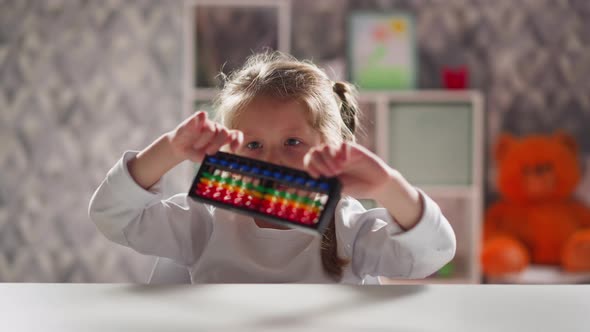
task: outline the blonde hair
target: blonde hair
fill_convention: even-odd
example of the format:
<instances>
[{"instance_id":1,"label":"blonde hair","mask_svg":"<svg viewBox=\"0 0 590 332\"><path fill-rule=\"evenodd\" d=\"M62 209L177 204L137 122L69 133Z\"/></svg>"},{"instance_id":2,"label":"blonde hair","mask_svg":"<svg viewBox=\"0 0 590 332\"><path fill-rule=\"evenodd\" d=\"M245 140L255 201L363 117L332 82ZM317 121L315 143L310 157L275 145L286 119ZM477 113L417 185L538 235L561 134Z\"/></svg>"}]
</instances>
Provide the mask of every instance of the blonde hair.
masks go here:
<instances>
[{"instance_id":1,"label":"blonde hair","mask_svg":"<svg viewBox=\"0 0 590 332\"><path fill-rule=\"evenodd\" d=\"M357 126L358 105L354 97L354 88L348 83L331 81L324 71L308 61L300 61L293 57L279 52L267 53L251 55L242 68L227 76L221 75L224 83L223 88L215 101L215 108L217 112L217 120L228 128L235 128L237 120L242 110L256 97L268 97L286 101L297 100L305 104L309 123L322 137L323 142L336 145L344 141L355 141L354 133ZM349 262L337 256L337 243L334 220L332 220L322 238L321 253L322 263L325 271L335 279L340 279L342 275L342 268Z\"/></svg>"}]
</instances>

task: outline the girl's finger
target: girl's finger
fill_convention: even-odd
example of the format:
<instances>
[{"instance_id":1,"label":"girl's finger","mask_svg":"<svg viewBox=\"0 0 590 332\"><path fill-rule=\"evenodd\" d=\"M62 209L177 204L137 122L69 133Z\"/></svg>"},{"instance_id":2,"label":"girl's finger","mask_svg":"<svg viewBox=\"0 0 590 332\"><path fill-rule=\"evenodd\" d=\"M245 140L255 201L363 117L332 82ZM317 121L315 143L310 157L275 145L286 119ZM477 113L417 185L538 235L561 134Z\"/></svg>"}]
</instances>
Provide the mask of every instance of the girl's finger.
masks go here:
<instances>
[{"instance_id":1,"label":"girl's finger","mask_svg":"<svg viewBox=\"0 0 590 332\"><path fill-rule=\"evenodd\" d=\"M324 160L322 151L315 149L309 153L308 157L308 161L306 165L308 168L313 169L321 175L328 177L334 175L333 171L329 168Z\"/></svg>"},{"instance_id":2,"label":"girl's finger","mask_svg":"<svg viewBox=\"0 0 590 332\"><path fill-rule=\"evenodd\" d=\"M320 170L315 166L316 161L313 161L313 154L316 153L316 150L310 150L304 157L303 161L304 167L304 168L312 177L319 178L321 174Z\"/></svg>"},{"instance_id":3,"label":"girl's finger","mask_svg":"<svg viewBox=\"0 0 590 332\"><path fill-rule=\"evenodd\" d=\"M216 134L216 128L214 123L210 121L206 121L203 125L202 128L192 143L192 148L196 150L201 150L206 147Z\"/></svg>"},{"instance_id":4,"label":"girl's finger","mask_svg":"<svg viewBox=\"0 0 590 332\"><path fill-rule=\"evenodd\" d=\"M349 160L350 158L350 151L351 147L350 146L347 142L343 142L338 150L336 159L345 162Z\"/></svg>"},{"instance_id":5,"label":"girl's finger","mask_svg":"<svg viewBox=\"0 0 590 332\"><path fill-rule=\"evenodd\" d=\"M243 143L243 133L239 130L232 130L230 134L230 138L231 140L230 144L230 148L232 151L236 151Z\"/></svg>"},{"instance_id":6,"label":"girl's finger","mask_svg":"<svg viewBox=\"0 0 590 332\"><path fill-rule=\"evenodd\" d=\"M318 178L322 175L320 171L316 167L311 164L306 167L306 171L313 177L317 179Z\"/></svg>"},{"instance_id":7,"label":"girl's finger","mask_svg":"<svg viewBox=\"0 0 590 332\"><path fill-rule=\"evenodd\" d=\"M333 147L329 146L325 146L321 151L321 153L319 157L324 163L330 171L331 172L333 176L338 174L341 171L339 162L338 164L336 158L337 152Z\"/></svg>"},{"instance_id":8,"label":"girl's finger","mask_svg":"<svg viewBox=\"0 0 590 332\"><path fill-rule=\"evenodd\" d=\"M202 111L198 111L191 119L190 124L193 130L201 131L200 130L203 124L206 120L207 116L206 112Z\"/></svg>"},{"instance_id":9,"label":"girl's finger","mask_svg":"<svg viewBox=\"0 0 590 332\"><path fill-rule=\"evenodd\" d=\"M222 146L229 142L229 134L228 130L224 127L216 124L217 128L217 130L215 136L211 139L209 143L206 147L205 150L207 154L213 154L219 150Z\"/></svg>"}]
</instances>

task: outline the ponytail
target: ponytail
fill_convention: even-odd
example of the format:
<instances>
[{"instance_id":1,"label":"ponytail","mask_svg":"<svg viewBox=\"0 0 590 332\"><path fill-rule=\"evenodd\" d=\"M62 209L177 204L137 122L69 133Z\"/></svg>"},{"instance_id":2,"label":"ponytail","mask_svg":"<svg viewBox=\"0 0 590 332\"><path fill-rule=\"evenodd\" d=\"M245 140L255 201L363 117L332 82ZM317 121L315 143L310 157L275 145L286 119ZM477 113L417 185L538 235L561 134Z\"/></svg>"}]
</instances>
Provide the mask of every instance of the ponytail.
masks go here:
<instances>
[{"instance_id":1,"label":"ponytail","mask_svg":"<svg viewBox=\"0 0 590 332\"><path fill-rule=\"evenodd\" d=\"M342 136L345 141L354 141L354 135L357 127L359 108L358 104L354 96L355 90L349 83L343 82L335 82L333 85L333 90L339 98L340 104L340 111L341 117L347 130L343 130Z\"/></svg>"},{"instance_id":2,"label":"ponytail","mask_svg":"<svg viewBox=\"0 0 590 332\"><path fill-rule=\"evenodd\" d=\"M344 124L342 131L342 137L344 141L355 141L355 132L357 127L359 108L353 94L354 90L350 84L343 82L335 82L333 85L333 91L338 97L339 101L341 118ZM330 276L336 280L341 280L343 267L349 264L349 260L340 258L337 250L338 246L334 218L332 220L323 234L321 246L321 256L324 269Z\"/></svg>"}]
</instances>

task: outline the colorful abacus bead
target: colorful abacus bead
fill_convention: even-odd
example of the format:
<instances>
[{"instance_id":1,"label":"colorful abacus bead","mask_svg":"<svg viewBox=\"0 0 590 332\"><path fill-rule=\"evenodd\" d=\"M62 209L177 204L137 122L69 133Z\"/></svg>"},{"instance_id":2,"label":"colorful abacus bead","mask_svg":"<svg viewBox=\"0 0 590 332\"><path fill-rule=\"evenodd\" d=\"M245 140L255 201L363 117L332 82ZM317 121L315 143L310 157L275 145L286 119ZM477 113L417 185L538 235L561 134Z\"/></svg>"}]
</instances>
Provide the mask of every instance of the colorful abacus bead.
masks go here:
<instances>
[{"instance_id":1,"label":"colorful abacus bead","mask_svg":"<svg viewBox=\"0 0 590 332\"><path fill-rule=\"evenodd\" d=\"M290 220L297 222L298 222L301 217L303 214L303 209L297 206L292 206L290 210L289 211L287 218Z\"/></svg>"},{"instance_id":2,"label":"colorful abacus bead","mask_svg":"<svg viewBox=\"0 0 590 332\"><path fill-rule=\"evenodd\" d=\"M260 198L251 195L247 195L249 196L246 196L244 205L245 207L253 210L257 210L260 204Z\"/></svg>"},{"instance_id":3,"label":"colorful abacus bead","mask_svg":"<svg viewBox=\"0 0 590 332\"><path fill-rule=\"evenodd\" d=\"M246 193L244 206L249 209L255 210L259 207L262 195L258 192L252 189L251 190L247 190L247 193Z\"/></svg>"},{"instance_id":4,"label":"colorful abacus bead","mask_svg":"<svg viewBox=\"0 0 590 332\"><path fill-rule=\"evenodd\" d=\"M301 223L308 224L313 224L316 220L318 216L318 213L314 211L310 210L305 210L300 220Z\"/></svg>"},{"instance_id":5,"label":"colorful abacus bead","mask_svg":"<svg viewBox=\"0 0 590 332\"><path fill-rule=\"evenodd\" d=\"M238 206L242 206L244 205L246 200L245 197L246 195L244 190L242 189L239 190L234 192L232 198L232 204Z\"/></svg>"},{"instance_id":6,"label":"colorful abacus bead","mask_svg":"<svg viewBox=\"0 0 590 332\"><path fill-rule=\"evenodd\" d=\"M276 202L274 202L271 200L265 199L261 201L259 210L264 213L270 214L274 214L275 210L277 206Z\"/></svg>"}]
</instances>

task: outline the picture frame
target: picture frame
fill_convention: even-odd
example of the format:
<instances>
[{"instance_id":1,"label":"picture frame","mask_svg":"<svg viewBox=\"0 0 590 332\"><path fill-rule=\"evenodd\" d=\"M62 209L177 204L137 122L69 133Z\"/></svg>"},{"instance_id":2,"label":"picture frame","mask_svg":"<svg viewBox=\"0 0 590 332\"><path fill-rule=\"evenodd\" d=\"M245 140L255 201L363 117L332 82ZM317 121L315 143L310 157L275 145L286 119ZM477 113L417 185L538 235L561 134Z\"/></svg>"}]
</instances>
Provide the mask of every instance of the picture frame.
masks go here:
<instances>
[{"instance_id":1,"label":"picture frame","mask_svg":"<svg viewBox=\"0 0 590 332\"><path fill-rule=\"evenodd\" d=\"M348 69L350 81L356 84L361 90L408 90L417 88L417 60L415 24L413 16L400 12L382 13L361 11L350 14L348 24Z\"/></svg>"},{"instance_id":2,"label":"picture frame","mask_svg":"<svg viewBox=\"0 0 590 332\"><path fill-rule=\"evenodd\" d=\"M192 87L198 89L215 89L221 84L218 74L222 72L227 74L242 66L246 58L254 53L276 50L289 53L290 47L290 1L268 0L192 0L187 3L186 8L188 12L186 23L186 28L189 32L187 45L189 49L187 55L191 62ZM245 34L238 31L251 31Z\"/></svg>"}]
</instances>

